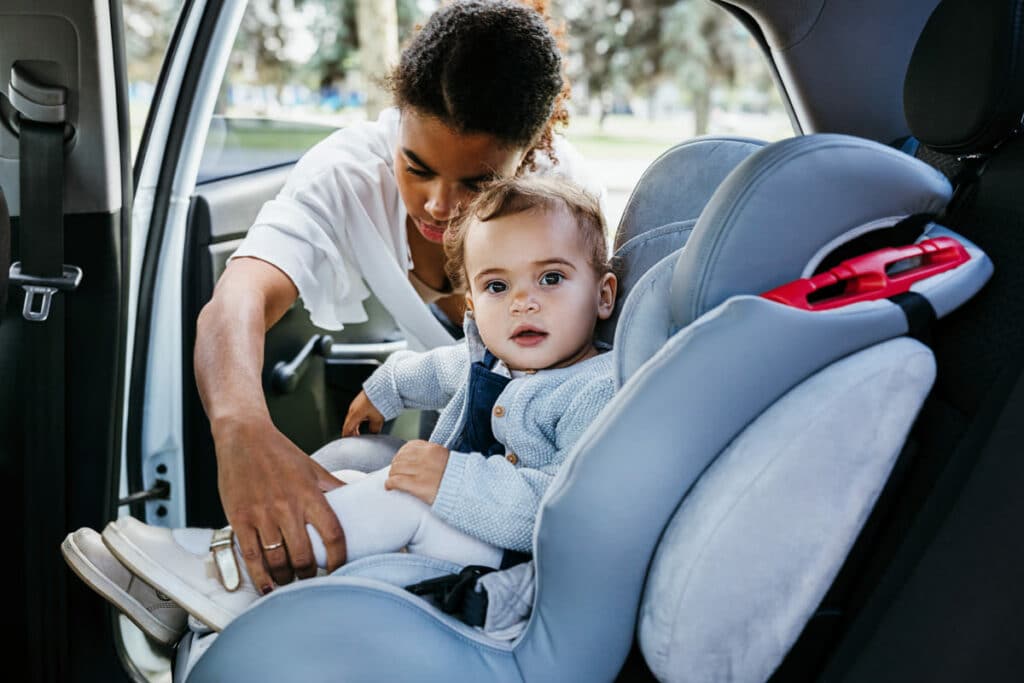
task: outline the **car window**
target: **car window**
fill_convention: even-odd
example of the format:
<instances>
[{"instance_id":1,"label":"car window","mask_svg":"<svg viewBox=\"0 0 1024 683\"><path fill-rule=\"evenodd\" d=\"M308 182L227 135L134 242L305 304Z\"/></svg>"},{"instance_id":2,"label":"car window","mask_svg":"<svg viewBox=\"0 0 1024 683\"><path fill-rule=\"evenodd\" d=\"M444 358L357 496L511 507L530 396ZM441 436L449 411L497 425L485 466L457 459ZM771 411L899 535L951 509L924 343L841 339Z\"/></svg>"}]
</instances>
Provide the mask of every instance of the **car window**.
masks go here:
<instances>
[{"instance_id":1,"label":"car window","mask_svg":"<svg viewBox=\"0 0 1024 683\"><path fill-rule=\"evenodd\" d=\"M351 0L309 0L283 3L254 0L246 8L220 91L198 178L201 183L294 162L311 146L339 128L368 116L366 78L357 46L356 3ZM414 1L398 0L392 17L397 30L394 51L397 55L397 40L406 36L424 13Z\"/></svg>"},{"instance_id":2,"label":"car window","mask_svg":"<svg viewBox=\"0 0 1024 683\"><path fill-rule=\"evenodd\" d=\"M122 7L124 22L131 130L131 154L134 161L166 52L183 4L183 0L124 0Z\"/></svg>"},{"instance_id":3,"label":"car window","mask_svg":"<svg viewBox=\"0 0 1024 683\"><path fill-rule=\"evenodd\" d=\"M636 2L581 0L560 0L554 8L565 21L567 32L568 71L573 87L573 117L567 134L608 188L609 225L614 228L641 173L667 148L686 139L705 134L739 135L774 141L794 134L765 58L753 37L735 17L708 0L682 0L673 4L651 0Z\"/></svg>"},{"instance_id":4,"label":"car window","mask_svg":"<svg viewBox=\"0 0 1024 683\"><path fill-rule=\"evenodd\" d=\"M573 86L570 125L564 131L608 189L609 226L615 227L632 189L646 167L672 144L702 134L733 134L775 140L794 134L764 57L752 36L734 17L707 0L623 2L600 0L551 0L551 15L564 29L567 74ZM200 183L294 161L312 144L341 126L376 115L374 101L387 102L387 94L381 92L379 60L360 53L356 4L351 0L308 0L284 3L254 0L248 4L225 77L200 170ZM396 29L389 33L375 17L374 55L398 55L398 47L438 4L429 0L398 0L390 19ZM396 45L382 51L380 43L395 35Z\"/></svg>"}]
</instances>

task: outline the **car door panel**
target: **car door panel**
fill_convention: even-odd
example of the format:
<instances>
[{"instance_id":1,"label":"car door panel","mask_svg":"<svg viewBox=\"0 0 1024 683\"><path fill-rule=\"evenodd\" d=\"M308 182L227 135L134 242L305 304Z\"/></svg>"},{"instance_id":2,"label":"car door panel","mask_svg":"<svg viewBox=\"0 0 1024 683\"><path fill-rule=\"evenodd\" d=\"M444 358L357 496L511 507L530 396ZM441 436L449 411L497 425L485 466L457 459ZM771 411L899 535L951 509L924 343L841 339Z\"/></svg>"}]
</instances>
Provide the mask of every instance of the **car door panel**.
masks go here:
<instances>
[{"instance_id":1,"label":"car door panel","mask_svg":"<svg viewBox=\"0 0 1024 683\"><path fill-rule=\"evenodd\" d=\"M267 334L262 379L268 408L275 425L307 454L339 435L348 404L361 389L362 382L392 352L406 345L388 311L372 296L365 303L368 321L347 326L340 332L315 327L299 299ZM203 305L210 300L214 286L265 201L277 195L293 165L283 165L198 184L191 202L184 275L184 306L186 387L185 430L186 507L189 524L216 526L225 522L217 494L215 459L209 426L196 389L191 354L195 341L195 321ZM274 380L275 368L295 364L299 370L287 388ZM294 363L314 338L319 338L316 351L302 363Z\"/></svg>"}]
</instances>

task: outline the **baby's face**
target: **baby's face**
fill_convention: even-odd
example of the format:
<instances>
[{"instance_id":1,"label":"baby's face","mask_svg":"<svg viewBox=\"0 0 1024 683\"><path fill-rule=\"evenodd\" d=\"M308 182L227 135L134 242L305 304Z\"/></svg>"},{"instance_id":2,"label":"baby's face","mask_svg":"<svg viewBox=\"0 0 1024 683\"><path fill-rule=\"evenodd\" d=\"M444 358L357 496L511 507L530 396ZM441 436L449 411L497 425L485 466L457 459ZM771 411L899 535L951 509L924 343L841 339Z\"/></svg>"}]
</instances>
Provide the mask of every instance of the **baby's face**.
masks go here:
<instances>
[{"instance_id":1,"label":"baby's face","mask_svg":"<svg viewBox=\"0 0 1024 683\"><path fill-rule=\"evenodd\" d=\"M464 245L465 266L469 282L467 305L472 310L482 338L488 349L514 370L534 370L569 365L591 355L595 321L610 317L614 303L616 283L613 274L598 275L590 263L588 250L579 228L567 210L550 211L532 210L472 224L468 230Z\"/></svg>"}]
</instances>

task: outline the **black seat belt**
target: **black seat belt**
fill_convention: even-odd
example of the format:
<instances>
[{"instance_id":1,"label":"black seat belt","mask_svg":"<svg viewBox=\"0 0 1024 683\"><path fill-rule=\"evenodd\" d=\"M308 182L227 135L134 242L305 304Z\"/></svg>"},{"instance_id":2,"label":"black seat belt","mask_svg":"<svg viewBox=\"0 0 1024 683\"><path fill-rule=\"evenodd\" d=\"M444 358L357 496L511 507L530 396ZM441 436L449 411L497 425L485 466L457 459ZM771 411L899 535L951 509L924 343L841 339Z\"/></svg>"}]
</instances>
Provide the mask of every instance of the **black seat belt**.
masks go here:
<instances>
[{"instance_id":1,"label":"black seat belt","mask_svg":"<svg viewBox=\"0 0 1024 683\"><path fill-rule=\"evenodd\" d=\"M0 188L0 322L2 322L6 309L8 293L9 262L10 256L10 219L6 200L2 188Z\"/></svg>"},{"instance_id":2,"label":"black seat belt","mask_svg":"<svg viewBox=\"0 0 1024 683\"><path fill-rule=\"evenodd\" d=\"M61 670L67 660L66 572L54 555L66 531L65 466L66 449L65 410L65 306L57 292L75 290L81 279L81 269L64 265L64 155L66 90L34 82L17 64L12 68L9 98L18 115L20 174L20 260L10 267L10 283L24 289L23 330L25 362L21 364L21 389L27 399L23 408L24 444L25 542L28 659L31 680L60 681L69 673Z\"/></svg>"}]
</instances>

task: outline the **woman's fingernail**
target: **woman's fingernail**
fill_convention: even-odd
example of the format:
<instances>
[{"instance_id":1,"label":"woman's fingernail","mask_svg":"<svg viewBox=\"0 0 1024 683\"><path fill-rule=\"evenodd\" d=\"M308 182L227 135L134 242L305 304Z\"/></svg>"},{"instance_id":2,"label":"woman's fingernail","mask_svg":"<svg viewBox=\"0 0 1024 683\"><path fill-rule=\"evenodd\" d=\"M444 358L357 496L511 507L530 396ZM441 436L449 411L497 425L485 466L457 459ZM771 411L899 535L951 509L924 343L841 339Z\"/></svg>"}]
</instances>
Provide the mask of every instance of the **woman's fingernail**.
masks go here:
<instances>
[{"instance_id":1,"label":"woman's fingernail","mask_svg":"<svg viewBox=\"0 0 1024 683\"><path fill-rule=\"evenodd\" d=\"M266 585L261 588L262 595L266 595L270 593L273 589L271 585Z\"/></svg>"}]
</instances>

